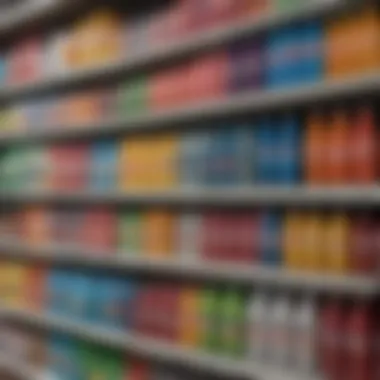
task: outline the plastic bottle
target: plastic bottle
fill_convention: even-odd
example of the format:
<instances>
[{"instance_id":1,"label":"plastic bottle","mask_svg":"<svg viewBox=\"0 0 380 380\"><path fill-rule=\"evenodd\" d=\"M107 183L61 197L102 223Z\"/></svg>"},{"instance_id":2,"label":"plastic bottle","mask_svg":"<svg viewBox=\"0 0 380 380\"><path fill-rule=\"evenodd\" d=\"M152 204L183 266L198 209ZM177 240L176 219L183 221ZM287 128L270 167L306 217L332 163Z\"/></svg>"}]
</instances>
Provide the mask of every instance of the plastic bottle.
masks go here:
<instances>
[{"instance_id":1,"label":"plastic bottle","mask_svg":"<svg viewBox=\"0 0 380 380\"><path fill-rule=\"evenodd\" d=\"M354 115L352 129L350 132L350 147L349 151L350 157L350 169L351 179L354 184L363 185L368 185L372 184L376 181L378 173L377 142L378 134L376 128L376 124L374 110L370 105L362 105Z\"/></svg>"},{"instance_id":2,"label":"plastic bottle","mask_svg":"<svg viewBox=\"0 0 380 380\"><path fill-rule=\"evenodd\" d=\"M220 319L221 317L220 336L221 350L226 354L237 357L241 357L245 350L245 314L246 316L245 307L245 298L241 289L230 289L226 291L221 304L221 312Z\"/></svg>"},{"instance_id":3,"label":"plastic bottle","mask_svg":"<svg viewBox=\"0 0 380 380\"><path fill-rule=\"evenodd\" d=\"M347 215L343 212L337 212L332 215L327 217L327 220L325 226L325 239L326 237L325 249L326 269L331 272L343 274L348 271L349 257L349 249L348 245L349 239L349 223Z\"/></svg>"},{"instance_id":4,"label":"plastic bottle","mask_svg":"<svg viewBox=\"0 0 380 380\"><path fill-rule=\"evenodd\" d=\"M325 129L325 120L321 111L317 110L312 112L306 119L306 132L304 142L304 173L307 183L312 184L321 184L325 182L325 172L327 163L326 160L326 147L327 141L326 139L327 135Z\"/></svg>"},{"instance_id":5,"label":"plastic bottle","mask_svg":"<svg viewBox=\"0 0 380 380\"><path fill-rule=\"evenodd\" d=\"M323 376L332 380L339 380L344 378L346 362L347 361L345 336L346 326L346 316L345 309L339 301L335 300L329 300L322 308L319 319L319 337L320 341L319 346L319 366Z\"/></svg>"},{"instance_id":6,"label":"plastic bottle","mask_svg":"<svg viewBox=\"0 0 380 380\"><path fill-rule=\"evenodd\" d=\"M291 323L293 327L292 344L291 343L292 355L292 363L297 372L307 377L315 374L317 367L317 356L316 327L317 311L314 297L311 295L307 295L298 301L292 311L292 319Z\"/></svg>"},{"instance_id":7,"label":"plastic bottle","mask_svg":"<svg viewBox=\"0 0 380 380\"><path fill-rule=\"evenodd\" d=\"M306 224L303 231L304 249L304 257L305 269L312 272L316 272L320 271L323 265L324 238L323 227L323 223L322 216L316 212L308 213L306 220ZM301 239L301 236L298 237Z\"/></svg>"},{"instance_id":8,"label":"plastic bottle","mask_svg":"<svg viewBox=\"0 0 380 380\"><path fill-rule=\"evenodd\" d=\"M289 348L291 343L291 318L290 320L291 312L290 296L281 294L282 295L275 296L270 312L267 317L270 321L271 330L270 335L270 365L281 368L285 368L289 365L290 357L290 352Z\"/></svg>"},{"instance_id":9,"label":"plastic bottle","mask_svg":"<svg viewBox=\"0 0 380 380\"><path fill-rule=\"evenodd\" d=\"M259 363L264 359L266 350L265 348L267 344L267 339L265 323L267 322L267 305L268 299L265 293L258 289L251 297L248 306L247 310L248 332L248 347L247 347L249 359Z\"/></svg>"},{"instance_id":10,"label":"plastic bottle","mask_svg":"<svg viewBox=\"0 0 380 380\"><path fill-rule=\"evenodd\" d=\"M377 257L376 236L377 232L374 217L370 212L364 212L357 215L353 216L350 228L349 241L349 252L350 270L355 273L360 274L375 274L377 269Z\"/></svg>"},{"instance_id":11,"label":"plastic bottle","mask_svg":"<svg viewBox=\"0 0 380 380\"><path fill-rule=\"evenodd\" d=\"M343 185L349 183L349 148L350 134L349 117L347 111L343 108L335 110L331 115L330 118L328 133L328 153L327 151L328 163L326 169L328 184L333 185Z\"/></svg>"},{"instance_id":12,"label":"plastic bottle","mask_svg":"<svg viewBox=\"0 0 380 380\"><path fill-rule=\"evenodd\" d=\"M347 318L347 328L346 332L347 348L348 353L346 366L347 378L351 380L372 380L373 370L372 363L374 351L374 343L372 339L375 332L372 310L369 304L364 301L359 301L353 305Z\"/></svg>"},{"instance_id":13,"label":"plastic bottle","mask_svg":"<svg viewBox=\"0 0 380 380\"><path fill-rule=\"evenodd\" d=\"M279 212L270 212L262 214L260 224L260 234L259 238L260 244L260 254L261 260L264 265L273 266L277 267L281 265L282 259L282 218Z\"/></svg>"}]
</instances>

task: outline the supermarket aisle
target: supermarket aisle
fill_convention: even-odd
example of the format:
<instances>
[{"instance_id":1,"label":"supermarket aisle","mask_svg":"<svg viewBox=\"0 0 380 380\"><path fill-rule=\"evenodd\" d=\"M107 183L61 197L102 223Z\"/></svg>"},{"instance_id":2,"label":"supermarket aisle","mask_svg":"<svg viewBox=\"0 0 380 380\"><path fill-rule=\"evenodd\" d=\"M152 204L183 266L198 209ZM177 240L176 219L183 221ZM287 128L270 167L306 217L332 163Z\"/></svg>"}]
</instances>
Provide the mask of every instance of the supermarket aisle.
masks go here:
<instances>
[{"instance_id":1,"label":"supermarket aisle","mask_svg":"<svg viewBox=\"0 0 380 380\"><path fill-rule=\"evenodd\" d=\"M380 372L379 325L380 220L379 215L378 105L380 52L377 40L380 30L380 12L374 2L275 0L177 0L137 13L118 7L92 5L72 18L33 31L3 36L0 64L0 347L5 369L18 377L63 380L329 380L377 380Z\"/></svg>"}]
</instances>

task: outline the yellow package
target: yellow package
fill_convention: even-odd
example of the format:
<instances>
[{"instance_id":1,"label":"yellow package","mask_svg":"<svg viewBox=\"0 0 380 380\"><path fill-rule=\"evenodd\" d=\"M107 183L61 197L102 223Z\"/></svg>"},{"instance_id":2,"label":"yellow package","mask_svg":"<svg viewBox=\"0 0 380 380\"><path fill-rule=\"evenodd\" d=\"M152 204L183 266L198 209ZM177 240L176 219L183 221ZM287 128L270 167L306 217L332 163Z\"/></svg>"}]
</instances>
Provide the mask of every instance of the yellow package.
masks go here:
<instances>
[{"instance_id":1,"label":"yellow package","mask_svg":"<svg viewBox=\"0 0 380 380\"><path fill-rule=\"evenodd\" d=\"M17 263L9 263L7 267L7 278L6 285L7 289L6 293L6 303L8 307L15 308L19 308L25 305L25 289L27 278L27 273L26 268L24 265Z\"/></svg>"},{"instance_id":2,"label":"yellow package","mask_svg":"<svg viewBox=\"0 0 380 380\"><path fill-rule=\"evenodd\" d=\"M119 16L114 12L110 10L98 10L88 15L77 27L72 37L77 40L74 44L75 46L77 42L79 66L89 66L104 63L108 61L113 60L121 56L123 45L123 23Z\"/></svg>"}]
</instances>

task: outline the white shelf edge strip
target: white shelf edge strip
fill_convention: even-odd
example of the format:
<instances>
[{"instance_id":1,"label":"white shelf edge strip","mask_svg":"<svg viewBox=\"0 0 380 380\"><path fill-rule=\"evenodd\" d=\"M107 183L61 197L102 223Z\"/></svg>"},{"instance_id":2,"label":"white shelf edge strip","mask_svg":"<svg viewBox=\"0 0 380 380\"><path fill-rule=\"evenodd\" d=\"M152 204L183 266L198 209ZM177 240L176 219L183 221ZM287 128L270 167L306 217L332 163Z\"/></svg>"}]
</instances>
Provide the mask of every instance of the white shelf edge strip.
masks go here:
<instances>
[{"instance_id":1,"label":"white shelf edge strip","mask_svg":"<svg viewBox=\"0 0 380 380\"><path fill-rule=\"evenodd\" d=\"M177 345L164 342L160 342L154 339L144 337L91 325L83 322L77 322L70 319L49 314L43 315L32 312L3 308L0 311L4 319L18 321L40 328L51 329L74 336L80 339L88 340L112 348L120 349L145 357L155 360L162 360L180 365L184 365L190 368L211 372L222 376L226 379L240 377L257 380L279 380L288 378L280 374L277 375L277 370L265 368L248 360L234 359L227 357L219 356L191 349L184 348ZM302 376L298 380L313 380L318 377L309 377ZM297 376L291 376L290 378L297 380Z\"/></svg>"},{"instance_id":2,"label":"white shelf edge strip","mask_svg":"<svg viewBox=\"0 0 380 380\"><path fill-rule=\"evenodd\" d=\"M141 203L146 204L188 205L199 204L231 206L254 206L265 204L284 206L297 205L325 205L338 206L342 205L357 206L380 205L380 189L378 185L359 187L310 187L306 185L301 185L282 187L253 185L249 187L236 186L236 187L213 189L209 187L197 188L180 187L176 189L151 191L142 190L97 192L92 190L67 192L57 191L40 191L16 192L0 191L0 201L24 203L34 202L51 203L109 203L114 204L130 203L137 204Z\"/></svg>"},{"instance_id":3,"label":"white shelf edge strip","mask_svg":"<svg viewBox=\"0 0 380 380\"><path fill-rule=\"evenodd\" d=\"M16 31L26 23L44 20L53 15L58 15L76 5L76 0L46 0L44 1L29 1L24 4L16 5L15 8L0 17L0 36L11 32Z\"/></svg>"},{"instance_id":4,"label":"white shelf edge strip","mask_svg":"<svg viewBox=\"0 0 380 380\"><path fill-rule=\"evenodd\" d=\"M59 265L72 265L82 267L90 267L121 270L134 272L158 274L184 278L197 278L216 281L230 281L246 285L265 285L269 287L287 287L293 289L302 289L303 291L330 292L372 297L380 294L380 283L376 277L353 275L344 275L306 272L276 268L271 268L253 264L241 264L210 262L195 262L168 260L161 260L127 257L120 252L103 252L85 249L67 248L59 246L33 247L11 240L0 240L0 258L17 259L32 261L43 261Z\"/></svg>"},{"instance_id":5,"label":"white shelf edge strip","mask_svg":"<svg viewBox=\"0 0 380 380\"><path fill-rule=\"evenodd\" d=\"M250 91L222 99L217 99L193 105L181 107L177 109L152 112L138 116L121 119L105 120L85 125L62 127L57 126L45 129L29 127L26 131L11 131L4 129L0 136L0 143L22 140L35 139L50 139L69 138L106 135L122 132L132 132L166 128L170 126L175 126L177 130L186 128L185 123L202 122L208 118L220 118L247 113L264 112L277 107L292 107L319 101L327 101L340 96L359 96L366 93L380 92L380 70L351 77L325 81L289 88Z\"/></svg>"},{"instance_id":6,"label":"white shelf edge strip","mask_svg":"<svg viewBox=\"0 0 380 380\"><path fill-rule=\"evenodd\" d=\"M347 1L338 1L306 3L307 5L299 7L291 11L284 11L283 13L275 12L263 16L259 19L249 19L226 26L221 27L205 32L200 35L192 36L188 38L169 45L165 44L161 47L147 52L142 53L132 58L123 59L114 63L91 69L86 69L70 74L63 75L53 78L48 78L36 83L8 88L6 88L0 92L0 98L11 98L26 94L26 93L39 92L52 88L58 88L72 84L89 81L114 75L120 73L130 72L148 65L164 61L169 61L196 52L201 49L203 50L234 41L234 40L295 21L319 16L328 15L335 11L343 8L347 6Z\"/></svg>"}]
</instances>

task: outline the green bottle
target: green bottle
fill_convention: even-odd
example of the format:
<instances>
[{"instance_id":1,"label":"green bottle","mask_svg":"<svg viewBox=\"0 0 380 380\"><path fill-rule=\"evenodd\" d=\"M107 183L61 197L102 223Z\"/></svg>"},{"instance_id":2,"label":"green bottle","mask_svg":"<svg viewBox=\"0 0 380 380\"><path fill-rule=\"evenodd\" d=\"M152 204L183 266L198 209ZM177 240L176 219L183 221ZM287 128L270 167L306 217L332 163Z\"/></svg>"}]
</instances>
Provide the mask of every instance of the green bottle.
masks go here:
<instances>
[{"instance_id":1,"label":"green bottle","mask_svg":"<svg viewBox=\"0 0 380 380\"><path fill-rule=\"evenodd\" d=\"M212 288L205 288L201 293L201 338L202 346L206 351L213 352L219 352L219 309L221 294L216 289Z\"/></svg>"},{"instance_id":2,"label":"green bottle","mask_svg":"<svg viewBox=\"0 0 380 380\"><path fill-rule=\"evenodd\" d=\"M221 327L220 329L221 333L221 351L229 356L238 357L243 357L245 350L245 343L246 307L246 299L243 291L232 288L226 291L223 298L220 315Z\"/></svg>"}]
</instances>

